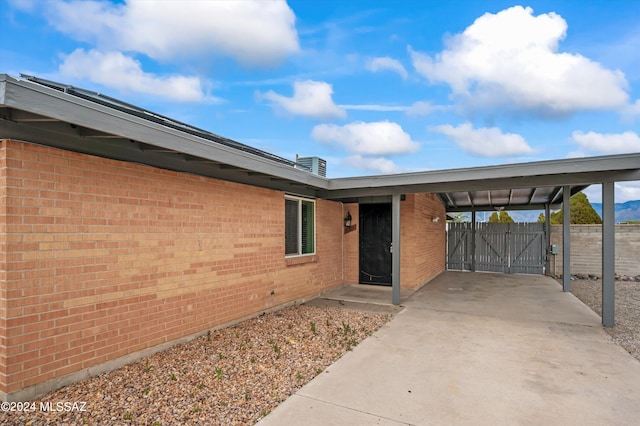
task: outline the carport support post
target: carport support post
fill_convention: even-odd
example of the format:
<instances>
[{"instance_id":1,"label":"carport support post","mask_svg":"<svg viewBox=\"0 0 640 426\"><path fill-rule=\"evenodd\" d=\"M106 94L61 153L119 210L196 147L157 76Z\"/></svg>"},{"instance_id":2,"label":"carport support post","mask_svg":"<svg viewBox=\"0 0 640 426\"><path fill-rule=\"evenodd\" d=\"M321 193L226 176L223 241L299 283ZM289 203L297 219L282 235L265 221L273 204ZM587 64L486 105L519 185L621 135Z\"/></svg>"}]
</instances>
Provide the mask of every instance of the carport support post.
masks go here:
<instances>
[{"instance_id":1,"label":"carport support post","mask_svg":"<svg viewBox=\"0 0 640 426\"><path fill-rule=\"evenodd\" d=\"M545 242L546 246L545 255L545 269L546 275L551 275L550 271L551 261L551 239L550 216L550 207L549 203L545 203Z\"/></svg>"},{"instance_id":2,"label":"carport support post","mask_svg":"<svg viewBox=\"0 0 640 426\"><path fill-rule=\"evenodd\" d=\"M563 201L562 205L563 215L563 292L570 292L570 286L571 270L570 266L571 262L570 255L570 199L571 193L570 186L563 186Z\"/></svg>"},{"instance_id":3,"label":"carport support post","mask_svg":"<svg viewBox=\"0 0 640 426\"><path fill-rule=\"evenodd\" d=\"M392 197L392 303L395 305L400 305L401 301L400 282L400 254L401 250L400 243L400 208L401 194L393 194Z\"/></svg>"},{"instance_id":4,"label":"carport support post","mask_svg":"<svg viewBox=\"0 0 640 426\"><path fill-rule=\"evenodd\" d=\"M472 230L471 241L472 239L471 246L471 271L475 272L476 270L476 216L476 212L474 209L472 212Z\"/></svg>"},{"instance_id":5,"label":"carport support post","mask_svg":"<svg viewBox=\"0 0 640 426\"><path fill-rule=\"evenodd\" d=\"M606 327L613 327L615 323L614 315L615 311L615 206L614 201L615 197L614 182L603 182L602 185L602 324Z\"/></svg>"}]
</instances>

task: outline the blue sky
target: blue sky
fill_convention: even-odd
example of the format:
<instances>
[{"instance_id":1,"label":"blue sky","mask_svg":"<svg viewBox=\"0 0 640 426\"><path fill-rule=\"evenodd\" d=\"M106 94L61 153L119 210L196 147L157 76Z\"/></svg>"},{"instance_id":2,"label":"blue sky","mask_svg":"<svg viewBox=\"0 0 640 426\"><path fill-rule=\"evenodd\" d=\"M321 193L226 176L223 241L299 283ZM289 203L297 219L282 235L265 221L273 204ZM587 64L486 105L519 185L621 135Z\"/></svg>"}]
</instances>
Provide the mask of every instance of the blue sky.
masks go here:
<instances>
[{"instance_id":1,"label":"blue sky","mask_svg":"<svg viewBox=\"0 0 640 426\"><path fill-rule=\"evenodd\" d=\"M521 3L502 1L415 1L335 0L145 1L3 0L1 6L0 71L15 76L24 73L95 90L287 158L318 155L328 161L328 177L335 177L468 167L640 151L640 0L533 1ZM616 185L616 203L640 198L640 181ZM593 203L601 201L598 186L585 191Z\"/></svg>"}]
</instances>

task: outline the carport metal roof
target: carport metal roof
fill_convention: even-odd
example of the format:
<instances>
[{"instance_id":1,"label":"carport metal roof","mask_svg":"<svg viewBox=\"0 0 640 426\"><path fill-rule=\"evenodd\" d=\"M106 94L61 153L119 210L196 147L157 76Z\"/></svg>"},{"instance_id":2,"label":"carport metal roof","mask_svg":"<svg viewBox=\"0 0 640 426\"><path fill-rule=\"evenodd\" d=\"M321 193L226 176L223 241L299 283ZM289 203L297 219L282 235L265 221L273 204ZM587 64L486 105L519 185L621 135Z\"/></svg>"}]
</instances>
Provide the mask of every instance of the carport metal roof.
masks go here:
<instances>
[{"instance_id":1,"label":"carport metal roof","mask_svg":"<svg viewBox=\"0 0 640 426\"><path fill-rule=\"evenodd\" d=\"M569 188L571 195L593 184L598 184L605 181L627 181L640 180L640 153L545 161L504 165L431 171L403 174L333 179L329 183L329 189L321 193L323 197L355 202L360 197L371 197L402 193L429 192L438 193L449 212L495 210L493 209L521 210L525 209L534 210L544 209L547 204L553 208L559 207L563 200L565 187Z\"/></svg>"},{"instance_id":2,"label":"carport metal roof","mask_svg":"<svg viewBox=\"0 0 640 426\"><path fill-rule=\"evenodd\" d=\"M499 210L542 209L547 203L554 208L562 203L563 193L563 186L537 186L530 188L517 188L488 190L466 191L448 192L439 194L448 212L472 211L485 210ZM571 186L571 196L587 187L585 185Z\"/></svg>"}]
</instances>

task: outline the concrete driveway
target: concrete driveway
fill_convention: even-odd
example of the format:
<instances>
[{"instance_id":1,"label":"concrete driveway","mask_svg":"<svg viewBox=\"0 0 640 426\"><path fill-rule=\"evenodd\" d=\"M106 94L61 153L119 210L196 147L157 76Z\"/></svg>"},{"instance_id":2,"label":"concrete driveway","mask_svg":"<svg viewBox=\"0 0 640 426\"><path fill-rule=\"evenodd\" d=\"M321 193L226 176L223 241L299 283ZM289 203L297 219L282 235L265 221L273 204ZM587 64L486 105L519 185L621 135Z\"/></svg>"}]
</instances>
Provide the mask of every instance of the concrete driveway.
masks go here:
<instances>
[{"instance_id":1,"label":"concrete driveway","mask_svg":"<svg viewBox=\"0 0 640 426\"><path fill-rule=\"evenodd\" d=\"M446 272L403 301L405 308L375 334L356 347L301 389L261 421L259 425L480 425L630 425L640 423L640 363L611 341L600 325L600 318L571 294L562 292L561 287L551 278L540 276L453 272Z\"/></svg>"}]
</instances>

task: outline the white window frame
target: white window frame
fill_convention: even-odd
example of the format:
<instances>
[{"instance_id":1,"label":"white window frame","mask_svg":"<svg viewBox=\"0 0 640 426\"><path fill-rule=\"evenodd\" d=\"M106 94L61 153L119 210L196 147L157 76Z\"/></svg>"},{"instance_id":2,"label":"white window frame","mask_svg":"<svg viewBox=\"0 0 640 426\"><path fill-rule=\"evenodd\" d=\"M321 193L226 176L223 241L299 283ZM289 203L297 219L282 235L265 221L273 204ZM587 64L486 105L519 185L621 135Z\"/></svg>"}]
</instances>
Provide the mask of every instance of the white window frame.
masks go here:
<instances>
[{"instance_id":1,"label":"white window frame","mask_svg":"<svg viewBox=\"0 0 640 426\"><path fill-rule=\"evenodd\" d=\"M290 258L290 257L309 256L316 254L317 246L316 232L317 228L316 213L316 203L315 199L289 195L285 195L285 205L287 200L296 201L298 205L297 224L297 233L298 237L297 246L297 252L288 254L286 252L286 242L285 245L285 257ZM313 252L307 253L302 253L302 221L302 202L310 202L313 206ZM285 243L286 241L286 226L285 228ZM286 222L286 216L285 218L285 224Z\"/></svg>"}]
</instances>

